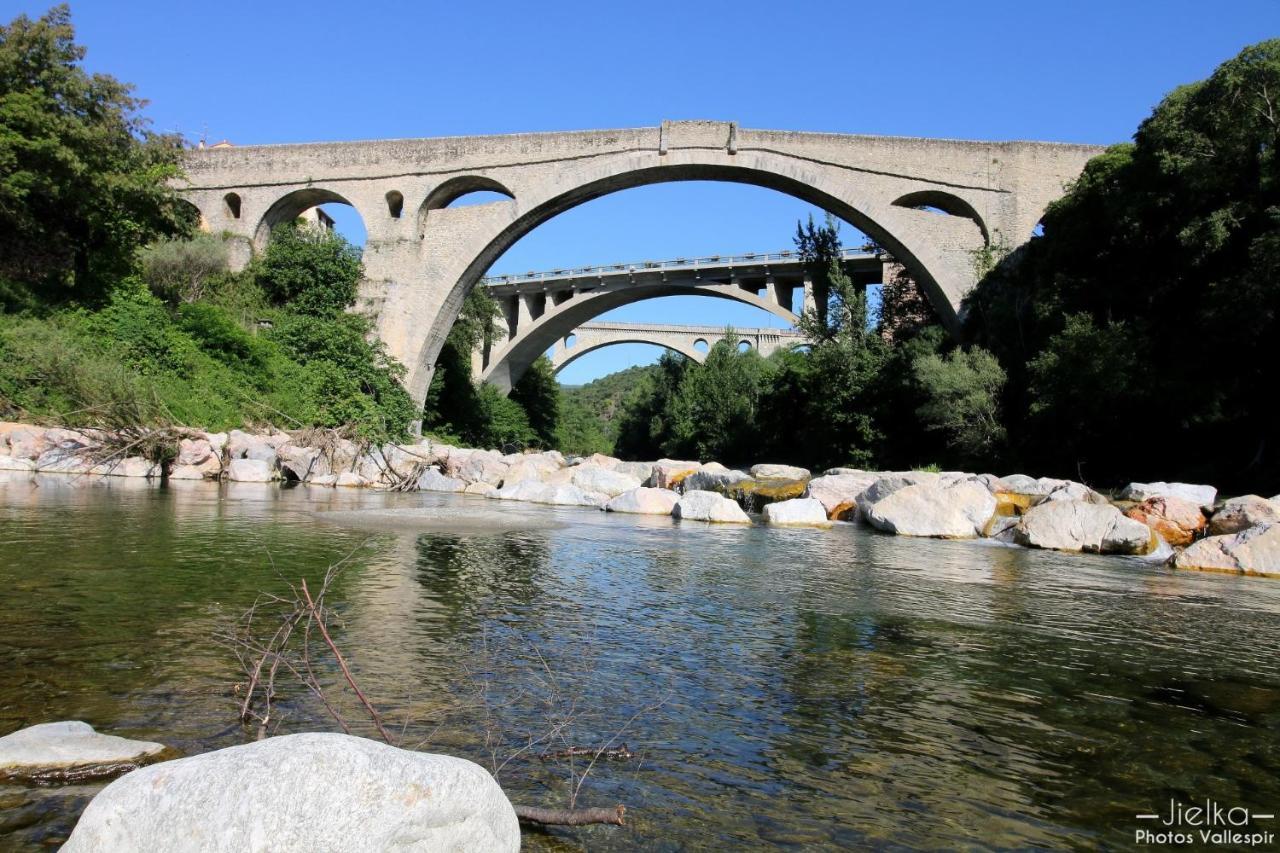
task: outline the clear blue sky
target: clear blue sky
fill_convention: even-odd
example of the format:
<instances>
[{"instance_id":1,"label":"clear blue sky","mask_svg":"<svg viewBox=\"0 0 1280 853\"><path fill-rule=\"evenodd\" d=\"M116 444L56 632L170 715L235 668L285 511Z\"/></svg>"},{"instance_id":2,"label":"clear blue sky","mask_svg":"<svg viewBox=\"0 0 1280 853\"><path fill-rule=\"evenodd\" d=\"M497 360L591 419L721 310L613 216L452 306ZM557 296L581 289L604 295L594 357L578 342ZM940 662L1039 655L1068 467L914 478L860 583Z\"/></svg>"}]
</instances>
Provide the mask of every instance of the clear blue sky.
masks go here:
<instances>
[{"instance_id":1,"label":"clear blue sky","mask_svg":"<svg viewBox=\"0 0 1280 853\"><path fill-rule=\"evenodd\" d=\"M1245 45L1280 35L1280 0L1009 2L707 2L687 0L676 4L585 2L361 2L86 0L71 5L79 40L89 48L87 66L135 83L157 128L241 144L648 126L665 119L708 118L737 121L745 127L982 139L1025 139L1101 143L1125 140L1161 97L1178 84L1202 78ZM494 272L784 248L809 206L771 191L733 185L693 183L633 189L583 205L531 233L495 264ZM614 317L754 326L775 324L767 314L705 298L687 297L630 305ZM560 376L573 384L657 356L651 348L624 346L586 355ZM48 4L0 0L4 19L45 12ZM341 219L344 231L358 233L360 224Z\"/></svg>"}]
</instances>

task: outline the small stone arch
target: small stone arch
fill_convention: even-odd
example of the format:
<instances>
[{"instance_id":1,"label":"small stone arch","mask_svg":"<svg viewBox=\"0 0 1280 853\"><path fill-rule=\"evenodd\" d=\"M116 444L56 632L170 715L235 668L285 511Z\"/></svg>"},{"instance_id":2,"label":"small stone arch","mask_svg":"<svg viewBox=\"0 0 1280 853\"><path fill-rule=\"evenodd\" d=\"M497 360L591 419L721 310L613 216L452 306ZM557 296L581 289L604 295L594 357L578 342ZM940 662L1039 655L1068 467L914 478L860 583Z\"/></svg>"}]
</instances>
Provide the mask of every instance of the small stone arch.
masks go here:
<instances>
[{"instance_id":1,"label":"small stone arch","mask_svg":"<svg viewBox=\"0 0 1280 853\"><path fill-rule=\"evenodd\" d=\"M389 216L394 219L400 219L402 215L404 202L403 194L396 190L391 190L386 193L386 200Z\"/></svg>"},{"instance_id":2,"label":"small stone arch","mask_svg":"<svg viewBox=\"0 0 1280 853\"><path fill-rule=\"evenodd\" d=\"M191 225L193 230L208 231L209 227L208 221L203 212L198 206L187 199L180 197L174 197L174 212L177 219L185 225Z\"/></svg>"},{"instance_id":3,"label":"small stone arch","mask_svg":"<svg viewBox=\"0 0 1280 853\"><path fill-rule=\"evenodd\" d=\"M229 192L224 195L223 200L226 213L231 219L237 220L241 218L242 203L240 195L235 192Z\"/></svg>"},{"instance_id":4,"label":"small stone arch","mask_svg":"<svg viewBox=\"0 0 1280 853\"><path fill-rule=\"evenodd\" d=\"M353 208L364 219L363 213L347 198L332 190L319 187L309 187L289 192L271 205L263 216L255 232L254 247L260 251L266 247L273 229L283 223L292 221L304 212L314 207L328 203L342 204Z\"/></svg>"},{"instance_id":5,"label":"small stone arch","mask_svg":"<svg viewBox=\"0 0 1280 853\"><path fill-rule=\"evenodd\" d=\"M755 349L753 343L747 339L740 339L736 346L737 351L741 353L749 352L750 350Z\"/></svg>"},{"instance_id":6,"label":"small stone arch","mask_svg":"<svg viewBox=\"0 0 1280 853\"><path fill-rule=\"evenodd\" d=\"M420 232L424 232L427 215L432 211L449 207L465 196L475 193L486 192L499 194L514 200L514 193L495 179L479 175L464 175L451 178L441 183L428 194L419 211L419 224Z\"/></svg>"},{"instance_id":7,"label":"small stone arch","mask_svg":"<svg viewBox=\"0 0 1280 853\"><path fill-rule=\"evenodd\" d=\"M705 354L710 351L710 344L708 340L700 337L694 341L692 345L693 349Z\"/></svg>"},{"instance_id":8,"label":"small stone arch","mask_svg":"<svg viewBox=\"0 0 1280 853\"><path fill-rule=\"evenodd\" d=\"M897 207L928 210L971 220L979 229L985 243L990 244L990 236L986 224L973 206L961 197L941 190L924 190L906 194L892 203Z\"/></svg>"}]
</instances>

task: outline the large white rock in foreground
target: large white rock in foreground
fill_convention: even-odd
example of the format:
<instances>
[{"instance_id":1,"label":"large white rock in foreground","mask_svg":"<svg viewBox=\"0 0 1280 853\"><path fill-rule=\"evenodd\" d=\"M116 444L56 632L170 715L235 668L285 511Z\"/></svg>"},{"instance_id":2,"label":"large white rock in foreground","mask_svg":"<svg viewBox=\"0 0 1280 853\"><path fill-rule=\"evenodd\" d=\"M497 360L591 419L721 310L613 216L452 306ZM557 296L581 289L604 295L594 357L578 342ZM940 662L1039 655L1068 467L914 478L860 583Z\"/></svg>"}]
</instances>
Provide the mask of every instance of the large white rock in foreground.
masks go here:
<instances>
[{"instance_id":1,"label":"large white rock in foreground","mask_svg":"<svg viewBox=\"0 0 1280 853\"><path fill-rule=\"evenodd\" d=\"M821 502L814 498L797 498L768 504L764 507L763 514L766 523L775 526L805 526L828 527L832 524L828 519L825 508Z\"/></svg>"},{"instance_id":2,"label":"large white rock in foreground","mask_svg":"<svg viewBox=\"0 0 1280 853\"><path fill-rule=\"evenodd\" d=\"M713 492L696 490L685 492L672 511L673 516L681 519L722 523L751 524L750 519L736 502Z\"/></svg>"},{"instance_id":3,"label":"large white rock in foreground","mask_svg":"<svg viewBox=\"0 0 1280 853\"><path fill-rule=\"evenodd\" d=\"M1194 543L1176 556L1174 562L1175 567L1183 569L1194 569L1280 577L1280 522L1258 525L1230 535L1211 536Z\"/></svg>"},{"instance_id":4,"label":"large white rock in foreground","mask_svg":"<svg viewBox=\"0 0 1280 853\"><path fill-rule=\"evenodd\" d=\"M623 493L609 500L605 507L606 511L633 514L664 515L669 516L680 498L678 494L670 490L645 487L640 487Z\"/></svg>"},{"instance_id":5,"label":"large white rock in foreground","mask_svg":"<svg viewBox=\"0 0 1280 853\"><path fill-rule=\"evenodd\" d=\"M130 773L108 786L91 801L63 850L69 853L129 853L158 850L215 853L278 851L518 851L521 831L513 808L491 775L477 764L458 758L402 750L365 739L339 734L311 733L283 736L156 765Z\"/></svg>"},{"instance_id":6,"label":"large white rock in foreground","mask_svg":"<svg viewBox=\"0 0 1280 853\"><path fill-rule=\"evenodd\" d=\"M1126 517L1115 506L1067 500L1042 503L1028 510L1013 531L1014 541L1024 546L1051 550L1141 555L1150 552L1157 544L1151 530L1142 522Z\"/></svg>"},{"instance_id":7,"label":"large white rock in foreground","mask_svg":"<svg viewBox=\"0 0 1280 853\"><path fill-rule=\"evenodd\" d=\"M65 721L35 725L0 738L0 779L7 777L41 781L69 781L115 775L133 769L158 755L166 749L162 744L100 734L85 722Z\"/></svg>"},{"instance_id":8,"label":"large white rock in foreground","mask_svg":"<svg viewBox=\"0 0 1280 853\"><path fill-rule=\"evenodd\" d=\"M997 502L985 484L976 479L948 480L939 476L926 478L914 477L890 477L878 481L858 498L858 508L863 518L878 529L901 535L947 538L972 538L980 536L996 510Z\"/></svg>"}]
</instances>

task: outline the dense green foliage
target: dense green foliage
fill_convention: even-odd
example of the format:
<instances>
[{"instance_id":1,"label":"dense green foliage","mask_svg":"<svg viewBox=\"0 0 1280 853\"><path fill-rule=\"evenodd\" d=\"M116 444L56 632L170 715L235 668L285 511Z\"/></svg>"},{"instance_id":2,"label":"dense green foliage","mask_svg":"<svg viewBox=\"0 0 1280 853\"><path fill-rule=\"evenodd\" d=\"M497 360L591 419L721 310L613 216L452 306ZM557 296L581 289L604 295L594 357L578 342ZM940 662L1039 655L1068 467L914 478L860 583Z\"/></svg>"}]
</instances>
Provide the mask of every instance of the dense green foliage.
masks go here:
<instances>
[{"instance_id":1,"label":"dense green foliage","mask_svg":"<svg viewBox=\"0 0 1280 853\"><path fill-rule=\"evenodd\" d=\"M293 311L320 317L337 315L355 301L362 270L360 251L333 231L299 222L284 223L274 229L267 250L255 265L255 278L264 293L277 305L289 305Z\"/></svg>"},{"instance_id":2,"label":"dense green foliage","mask_svg":"<svg viewBox=\"0 0 1280 853\"><path fill-rule=\"evenodd\" d=\"M819 469L840 465L889 468L990 459L1000 442L997 398L1003 378L985 350L957 350L942 358L949 345L937 324L920 319L923 298L913 284L901 277L886 291L878 324L869 319L866 294L851 281L839 263L840 245L837 223L830 219L821 226L811 221L800 227L795 242L819 297L799 324L811 344L803 351L781 351L765 360L753 351L739 352L731 329L715 344L702 365L668 354L626 400L619 421L616 449L620 455L641 458L665 456L719 460L739 464L763 460L791 463ZM982 416L981 428L968 425L969 416Z\"/></svg>"},{"instance_id":3,"label":"dense green foliage","mask_svg":"<svg viewBox=\"0 0 1280 853\"><path fill-rule=\"evenodd\" d=\"M1280 46L1280 39L1250 47L1217 69L1209 79L1172 91L1140 126L1132 144L1118 145L1090 162L1078 182L1044 215L1043 234L995 268L969 300L970 333L996 355L1009 377L1004 406L1017 460L1028 468L1106 481L1149 478L1206 480L1233 487L1273 490L1280 473L1280 427L1263 395L1271 385L1280 292Z\"/></svg>"},{"instance_id":4,"label":"dense green foliage","mask_svg":"<svg viewBox=\"0 0 1280 853\"><path fill-rule=\"evenodd\" d=\"M60 5L35 22L23 15L0 29L0 308L30 307L73 299L84 303L100 301L114 284L133 270L137 248L155 238L185 232L190 226L190 206L179 202L166 181L178 174L180 140L150 133L131 87L107 75L86 73L79 64L85 50L75 43L68 6Z\"/></svg>"},{"instance_id":5,"label":"dense green foliage","mask_svg":"<svg viewBox=\"0 0 1280 853\"><path fill-rule=\"evenodd\" d=\"M266 252L244 274L229 274L227 245L216 235L179 236L191 225L190 206L178 200L166 183L178 174L178 141L149 135L130 87L104 75L87 75L78 65L85 51L75 43L67 8L61 5L35 23L21 16L0 33L0 416L38 418L70 424L124 425L174 423L218 429L265 421L284 427L346 427L369 438L403 436L417 414L399 381L404 373L371 338L368 320L347 313L362 274L359 251L334 233L290 224L276 231Z\"/></svg>"},{"instance_id":6,"label":"dense green foliage","mask_svg":"<svg viewBox=\"0 0 1280 853\"><path fill-rule=\"evenodd\" d=\"M0 416L41 418L74 425L119 421L121 406L143 423L174 423L218 429L270 422L283 427L353 425L357 433L373 438L403 435L416 411L397 381L402 370L366 339L367 321L352 314L322 319L264 305L255 312L270 328L247 327L216 299L185 304L176 312L136 284L118 287L100 310L66 309L38 317L0 314ZM221 288L233 304L241 304L237 278L224 277Z\"/></svg>"}]
</instances>

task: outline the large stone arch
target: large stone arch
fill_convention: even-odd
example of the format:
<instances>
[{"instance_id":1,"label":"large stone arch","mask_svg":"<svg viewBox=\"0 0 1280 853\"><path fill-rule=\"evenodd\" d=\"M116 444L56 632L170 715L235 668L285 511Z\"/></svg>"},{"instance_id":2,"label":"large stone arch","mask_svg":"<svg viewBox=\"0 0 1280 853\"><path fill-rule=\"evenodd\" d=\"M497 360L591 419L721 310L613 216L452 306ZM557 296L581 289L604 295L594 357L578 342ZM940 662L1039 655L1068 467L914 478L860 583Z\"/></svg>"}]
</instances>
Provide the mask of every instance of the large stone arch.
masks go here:
<instances>
[{"instance_id":1,"label":"large stone arch","mask_svg":"<svg viewBox=\"0 0 1280 853\"><path fill-rule=\"evenodd\" d=\"M764 154L735 163L724 162L722 152L673 152L671 163L653 167L651 157L632 155L617 162L583 167L577 175L564 177L549 189L535 184L524 189L510 181L518 204L502 206L507 218L487 241L473 245L471 257L457 277L419 350L408 357L410 391L420 397L441 346L468 292L496 260L518 240L557 215L587 201L630 188L673 181L722 181L751 184L779 191L829 211L864 232L896 257L916 278L943 322L954 330L958 328L960 304L968 284L964 277L971 262L967 253L960 263L927 244L928 233L914 234L912 216L938 217L892 204L900 195L878 198L854 184L825 176L821 167L793 163L783 156ZM972 246L962 248L966 253L982 248L981 238L975 233ZM429 228L424 236L428 242L432 236Z\"/></svg>"},{"instance_id":2,"label":"large stone arch","mask_svg":"<svg viewBox=\"0 0 1280 853\"><path fill-rule=\"evenodd\" d=\"M558 305L548 305L547 311L537 319L532 326L495 353L480 377L506 394L532 363L558 340L562 340L574 330L613 309L660 297L684 295L704 296L734 301L764 310L792 324L799 319L796 314L766 299L728 284L691 286L680 284L669 284L622 289L574 299Z\"/></svg>"},{"instance_id":3,"label":"large stone arch","mask_svg":"<svg viewBox=\"0 0 1280 853\"><path fill-rule=\"evenodd\" d=\"M571 348L565 360L553 367L556 375L582 357L590 353L612 346L626 344L644 344L661 348L684 356L696 362L700 363L705 360L706 354L695 349L691 346L686 348L669 341L661 341L646 339L642 336L638 335L631 338L622 338L586 344L581 349Z\"/></svg>"}]
</instances>

